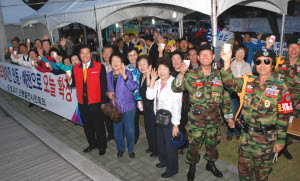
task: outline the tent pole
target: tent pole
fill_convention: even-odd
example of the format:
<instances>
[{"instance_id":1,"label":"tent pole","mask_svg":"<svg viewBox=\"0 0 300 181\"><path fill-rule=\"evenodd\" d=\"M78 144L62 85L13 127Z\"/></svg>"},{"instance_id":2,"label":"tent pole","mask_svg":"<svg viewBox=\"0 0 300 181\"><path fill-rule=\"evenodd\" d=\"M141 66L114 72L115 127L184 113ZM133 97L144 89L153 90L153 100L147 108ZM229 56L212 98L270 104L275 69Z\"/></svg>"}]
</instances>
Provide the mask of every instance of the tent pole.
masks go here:
<instances>
[{"instance_id":1,"label":"tent pole","mask_svg":"<svg viewBox=\"0 0 300 181\"><path fill-rule=\"evenodd\" d=\"M52 43L52 45L55 45L53 34L52 32L53 30L49 32L50 36L50 39Z\"/></svg>"},{"instance_id":2,"label":"tent pole","mask_svg":"<svg viewBox=\"0 0 300 181\"><path fill-rule=\"evenodd\" d=\"M101 31L102 33L101 26L101 21L98 22L97 20L97 27L98 39L100 54L100 62L103 63L102 56L103 42L102 34Z\"/></svg>"},{"instance_id":3,"label":"tent pole","mask_svg":"<svg viewBox=\"0 0 300 181\"><path fill-rule=\"evenodd\" d=\"M86 26L84 26L84 43L87 44L87 37L86 30Z\"/></svg>"},{"instance_id":4,"label":"tent pole","mask_svg":"<svg viewBox=\"0 0 300 181\"><path fill-rule=\"evenodd\" d=\"M281 28L280 41L280 45L279 56L282 56L283 52L283 41L284 33L285 21L286 15L284 12L282 15L282 22L281 26L282 24Z\"/></svg>"},{"instance_id":5,"label":"tent pole","mask_svg":"<svg viewBox=\"0 0 300 181\"><path fill-rule=\"evenodd\" d=\"M179 34L180 38L182 38L184 33L183 30L183 20L182 18L179 22Z\"/></svg>"},{"instance_id":6,"label":"tent pole","mask_svg":"<svg viewBox=\"0 0 300 181\"><path fill-rule=\"evenodd\" d=\"M25 35L24 30L22 25L20 25L21 27L23 38L24 42L26 42L25 37Z\"/></svg>"},{"instance_id":7,"label":"tent pole","mask_svg":"<svg viewBox=\"0 0 300 181\"><path fill-rule=\"evenodd\" d=\"M212 3L212 13L211 17L212 31L212 38L213 46L216 47L217 39L217 21L216 10L217 0L213 0L211 1Z\"/></svg>"}]
</instances>

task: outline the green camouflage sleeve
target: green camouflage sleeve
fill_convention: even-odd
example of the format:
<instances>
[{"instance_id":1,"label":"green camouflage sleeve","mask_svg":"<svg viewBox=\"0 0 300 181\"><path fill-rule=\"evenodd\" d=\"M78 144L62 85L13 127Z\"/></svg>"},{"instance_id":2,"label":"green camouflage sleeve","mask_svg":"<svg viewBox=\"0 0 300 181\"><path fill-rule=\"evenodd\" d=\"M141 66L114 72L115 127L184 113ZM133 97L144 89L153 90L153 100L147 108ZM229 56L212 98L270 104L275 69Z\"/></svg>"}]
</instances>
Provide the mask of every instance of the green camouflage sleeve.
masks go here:
<instances>
[{"instance_id":1,"label":"green camouflage sleeve","mask_svg":"<svg viewBox=\"0 0 300 181\"><path fill-rule=\"evenodd\" d=\"M232 73L231 68L226 69L228 70L224 70L224 68L223 68L220 73L225 87L229 90L237 92L241 92L243 84L243 78L234 78L233 74Z\"/></svg>"},{"instance_id":2,"label":"green camouflage sleeve","mask_svg":"<svg viewBox=\"0 0 300 181\"><path fill-rule=\"evenodd\" d=\"M232 119L234 115L233 116L233 112L231 104L230 95L228 91L224 90L223 99L223 106L222 110L223 108L224 118L227 119Z\"/></svg>"},{"instance_id":3,"label":"green camouflage sleeve","mask_svg":"<svg viewBox=\"0 0 300 181\"><path fill-rule=\"evenodd\" d=\"M182 81L180 82L179 83L178 78L179 74L172 82L172 86L171 87L174 92L182 92L186 90L186 84L185 86L186 82L186 74L184 77Z\"/></svg>"},{"instance_id":4,"label":"green camouflage sleeve","mask_svg":"<svg viewBox=\"0 0 300 181\"><path fill-rule=\"evenodd\" d=\"M278 116L277 123L277 133L276 144L282 145L283 146L285 145L288 122L290 115L293 111L291 99L291 95L288 91L286 84L284 83L283 85L285 88L281 95L279 96L278 97L278 107L277 118Z\"/></svg>"}]
</instances>

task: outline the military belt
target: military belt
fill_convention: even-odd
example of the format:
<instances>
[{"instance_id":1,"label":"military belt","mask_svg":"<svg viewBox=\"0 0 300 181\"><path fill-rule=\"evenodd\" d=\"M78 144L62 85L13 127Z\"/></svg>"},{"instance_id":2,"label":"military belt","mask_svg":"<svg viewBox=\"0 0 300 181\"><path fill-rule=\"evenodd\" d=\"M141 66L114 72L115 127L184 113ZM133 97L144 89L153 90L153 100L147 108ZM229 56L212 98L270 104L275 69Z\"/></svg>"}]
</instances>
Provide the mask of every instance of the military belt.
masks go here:
<instances>
[{"instance_id":1,"label":"military belt","mask_svg":"<svg viewBox=\"0 0 300 181\"><path fill-rule=\"evenodd\" d=\"M248 132L263 132L261 133L266 134L266 132L271 130L275 131L276 130L276 126L274 125L264 126L264 125L258 128L252 127L248 125L250 124L246 124L246 129L247 127Z\"/></svg>"},{"instance_id":2,"label":"military belt","mask_svg":"<svg viewBox=\"0 0 300 181\"><path fill-rule=\"evenodd\" d=\"M213 113L217 110L210 109L206 109L199 106L194 105L193 104L191 109L194 116L195 115L200 115L202 113Z\"/></svg>"}]
</instances>

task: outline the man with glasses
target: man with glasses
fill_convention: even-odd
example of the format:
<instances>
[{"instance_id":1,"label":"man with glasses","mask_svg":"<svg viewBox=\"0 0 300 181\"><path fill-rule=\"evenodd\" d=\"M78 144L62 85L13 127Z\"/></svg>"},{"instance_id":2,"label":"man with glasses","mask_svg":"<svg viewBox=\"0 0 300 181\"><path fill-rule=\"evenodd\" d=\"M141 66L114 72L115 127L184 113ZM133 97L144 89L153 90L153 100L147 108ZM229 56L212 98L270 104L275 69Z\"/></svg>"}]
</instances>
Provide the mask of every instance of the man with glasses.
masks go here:
<instances>
[{"instance_id":1,"label":"man with glasses","mask_svg":"<svg viewBox=\"0 0 300 181\"><path fill-rule=\"evenodd\" d=\"M187 181L193 181L195 177L196 164L200 161L200 148L204 143L206 147L206 152L204 158L209 161L206 166L206 170L211 171L215 177L221 177L224 175L215 167L215 162L218 158L218 153L217 146L220 142L221 134L220 136L219 126L222 122L220 111L222 110L224 114L224 118L228 121L230 127L233 128L234 124L229 93L225 91L221 80L220 71L212 69L212 64L215 57L213 46L207 44L200 47L198 56L201 66L197 69L188 71L188 67L183 62L182 64L180 72L176 78L172 83L172 88L174 92L179 92L188 91L191 105L188 122L186 128L189 144L187 149L186 162L190 165L187 177Z\"/></svg>"},{"instance_id":2,"label":"man with glasses","mask_svg":"<svg viewBox=\"0 0 300 181\"><path fill-rule=\"evenodd\" d=\"M288 91L287 85L283 82L277 79L272 75L276 62L276 53L270 50L259 50L254 56L255 71L258 76L252 76L245 75L244 78L234 78L230 68L231 56L231 51L226 54L222 49L221 56L224 61L224 67L221 72L225 87L233 91L240 92L244 92L244 96L240 98L243 100L243 107L242 114L244 118L241 124L243 128L239 148L239 152L238 165L240 180L268 180L268 176L272 169L272 160L275 160L278 154L283 148L285 144L289 114L293 112L291 95Z\"/></svg>"}]
</instances>

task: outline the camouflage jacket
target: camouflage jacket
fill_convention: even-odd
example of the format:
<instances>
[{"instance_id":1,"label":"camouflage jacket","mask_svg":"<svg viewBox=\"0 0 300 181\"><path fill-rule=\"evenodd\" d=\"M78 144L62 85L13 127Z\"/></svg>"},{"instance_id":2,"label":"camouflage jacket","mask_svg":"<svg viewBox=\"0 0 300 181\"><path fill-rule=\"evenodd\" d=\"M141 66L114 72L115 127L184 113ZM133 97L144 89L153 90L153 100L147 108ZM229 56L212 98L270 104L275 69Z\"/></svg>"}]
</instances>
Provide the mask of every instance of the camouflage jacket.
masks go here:
<instances>
[{"instance_id":1,"label":"camouflage jacket","mask_svg":"<svg viewBox=\"0 0 300 181\"><path fill-rule=\"evenodd\" d=\"M286 57L284 63L278 66L278 67L276 70L277 74L277 78L285 82L288 86L293 99L293 106L295 106L298 104L300 104L300 59L299 57L294 66L290 65L290 62L288 57Z\"/></svg>"},{"instance_id":2,"label":"camouflage jacket","mask_svg":"<svg viewBox=\"0 0 300 181\"><path fill-rule=\"evenodd\" d=\"M222 109L225 118L233 118L230 97L228 92L224 90L223 84L221 80L220 71L218 70L213 70L209 76L205 76L202 70L201 66L194 70L190 70L185 74L184 79L180 82L178 82L178 77L173 81L172 86L172 90L175 92L181 92L186 90L189 92L191 107L195 106L200 108L203 110L207 110L208 113L220 114L220 108ZM217 120L219 124L219 120Z\"/></svg>"},{"instance_id":3,"label":"camouflage jacket","mask_svg":"<svg viewBox=\"0 0 300 181\"><path fill-rule=\"evenodd\" d=\"M276 132L277 136L276 139L276 143L281 145L285 145L286 133L288 124L288 120L290 115L293 111L291 99L291 95L288 91L287 85L283 82L277 79L272 75L271 74L262 87L259 85L260 79L256 76L250 76L250 78L255 78L253 82L248 82L246 88L246 93L244 99L242 113L244 117L245 122L252 127L259 128L261 124L266 126L271 125L275 125L277 129ZM242 78L234 78L230 68L225 71L222 69L221 73L225 86L229 89L237 92L241 92L243 87L244 79Z\"/></svg>"}]
</instances>

